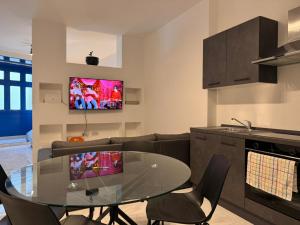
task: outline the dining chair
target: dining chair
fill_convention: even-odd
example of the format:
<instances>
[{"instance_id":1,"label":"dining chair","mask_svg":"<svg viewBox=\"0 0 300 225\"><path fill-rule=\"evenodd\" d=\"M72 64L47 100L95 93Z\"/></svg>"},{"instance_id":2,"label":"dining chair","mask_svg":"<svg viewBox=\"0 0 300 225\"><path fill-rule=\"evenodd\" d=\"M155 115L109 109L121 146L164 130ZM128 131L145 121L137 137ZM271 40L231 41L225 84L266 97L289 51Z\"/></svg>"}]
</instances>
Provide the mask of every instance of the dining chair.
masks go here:
<instances>
[{"instance_id":1,"label":"dining chair","mask_svg":"<svg viewBox=\"0 0 300 225\"><path fill-rule=\"evenodd\" d=\"M4 192L4 193L8 194L5 187L5 181L7 177L7 176L1 165L0 166L0 191ZM11 225L7 217L8 216L4 216L0 221L0 225ZM0 200L0 204L2 204L1 199Z\"/></svg>"},{"instance_id":2,"label":"dining chair","mask_svg":"<svg viewBox=\"0 0 300 225\"><path fill-rule=\"evenodd\" d=\"M189 193L171 193L164 196L149 200L147 206L146 210L148 221L148 225L151 225L153 220L153 224L164 224L164 221L176 223L185 224L208 225L208 222L211 218L217 206L223 187L230 165L229 161L222 155L213 155L199 184ZM210 203L211 209L207 216L201 208L204 198L206 198Z\"/></svg>"},{"instance_id":3,"label":"dining chair","mask_svg":"<svg viewBox=\"0 0 300 225\"><path fill-rule=\"evenodd\" d=\"M35 203L8 195L0 191L0 198L4 206L6 212L10 221L14 225L35 225L33 224L42 225L99 225L102 223L92 221L84 216L77 215L73 216L69 216L64 219L60 221L59 220L49 206Z\"/></svg>"},{"instance_id":4,"label":"dining chair","mask_svg":"<svg viewBox=\"0 0 300 225\"><path fill-rule=\"evenodd\" d=\"M0 164L0 191L1 191L6 194L9 195L9 194L6 189L5 184L7 177L7 175L4 170L2 166ZM54 213L59 219L63 217L65 213L66 212L64 207L51 207L51 209ZM8 225L10 224L9 221L6 216L0 220L0 225ZM2 203L0 199L0 204Z\"/></svg>"}]
</instances>

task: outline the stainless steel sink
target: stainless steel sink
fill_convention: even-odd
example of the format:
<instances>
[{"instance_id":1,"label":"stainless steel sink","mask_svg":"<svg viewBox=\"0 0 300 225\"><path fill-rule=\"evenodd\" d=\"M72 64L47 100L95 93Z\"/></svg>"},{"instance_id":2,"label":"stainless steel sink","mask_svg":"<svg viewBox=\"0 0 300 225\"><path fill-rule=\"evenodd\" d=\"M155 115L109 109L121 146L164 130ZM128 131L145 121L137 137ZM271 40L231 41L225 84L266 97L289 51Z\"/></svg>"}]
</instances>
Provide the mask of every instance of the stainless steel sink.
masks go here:
<instances>
[{"instance_id":1,"label":"stainless steel sink","mask_svg":"<svg viewBox=\"0 0 300 225\"><path fill-rule=\"evenodd\" d=\"M209 128L211 129L224 132L239 133L249 134L258 132L259 131L253 130L249 131L249 130L245 128L233 127L212 127L214 128Z\"/></svg>"}]
</instances>

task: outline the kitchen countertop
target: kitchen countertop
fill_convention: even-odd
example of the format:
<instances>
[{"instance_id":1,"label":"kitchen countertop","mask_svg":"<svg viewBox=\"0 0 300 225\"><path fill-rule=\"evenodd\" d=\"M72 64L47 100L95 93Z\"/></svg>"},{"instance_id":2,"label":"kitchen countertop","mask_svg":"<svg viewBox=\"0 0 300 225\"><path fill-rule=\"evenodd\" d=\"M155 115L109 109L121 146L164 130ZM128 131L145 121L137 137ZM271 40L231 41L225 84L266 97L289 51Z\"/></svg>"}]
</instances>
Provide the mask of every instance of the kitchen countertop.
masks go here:
<instances>
[{"instance_id":1,"label":"kitchen countertop","mask_svg":"<svg viewBox=\"0 0 300 225\"><path fill-rule=\"evenodd\" d=\"M298 146L300 147L300 135L287 134L283 133L268 131L264 130L256 129L250 132L246 129L241 127L221 126L217 127L195 127L191 128L191 132L216 134L233 137L254 140L263 141L281 144L293 145Z\"/></svg>"}]
</instances>

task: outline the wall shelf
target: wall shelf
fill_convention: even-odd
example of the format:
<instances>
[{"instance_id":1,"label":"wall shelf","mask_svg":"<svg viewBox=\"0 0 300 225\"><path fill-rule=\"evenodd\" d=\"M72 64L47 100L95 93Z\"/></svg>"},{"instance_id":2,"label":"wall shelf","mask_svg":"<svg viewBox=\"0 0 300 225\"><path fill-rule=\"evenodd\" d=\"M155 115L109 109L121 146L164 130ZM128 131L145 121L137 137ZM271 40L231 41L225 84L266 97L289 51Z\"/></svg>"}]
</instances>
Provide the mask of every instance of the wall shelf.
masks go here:
<instances>
[{"instance_id":1,"label":"wall shelf","mask_svg":"<svg viewBox=\"0 0 300 225\"><path fill-rule=\"evenodd\" d=\"M122 136L122 123L120 122L117 122L113 123L88 123L87 126L85 134L85 140L91 140L104 138L113 137L118 137ZM82 136L86 126L84 123L80 123L82 124L67 124L66 127L66 132L67 138L74 136Z\"/></svg>"},{"instance_id":2,"label":"wall shelf","mask_svg":"<svg viewBox=\"0 0 300 225\"><path fill-rule=\"evenodd\" d=\"M125 88L125 104L130 105L139 105L141 101L141 89L139 88Z\"/></svg>"},{"instance_id":3,"label":"wall shelf","mask_svg":"<svg viewBox=\"0 0 300 225\"><path fill-rule=\"evenodd\" d=\"M63 140L63 125L61 124L43 124L45 125L40 125L40 146L45 147L50 147L51 143L54 141L59 140Z\"/></svg>"},{"instance_id":4,"label":"wall shelf","mask_svg":"<svg viewBox=\"0 0 300 225\"><path fill-rule=\"evenodd\" d=\"M58 83L40 83L39 86L39 93L40 91L39 99L40 103L52 103L56 104L58 103L62 103L62 101L63 85Z\"/></svg>"},{"instance_id":5,"label":"wall shelf","mask_svg":"<svg viewBox=\"0 0 300 225\"><path fill-rule=\"evenodd\" d=\"M137 136L141 135L142 131L141 133L141 127L142 123L140 122L125 122L125 137L130 137Z\"/></svg>"}]
</instances>

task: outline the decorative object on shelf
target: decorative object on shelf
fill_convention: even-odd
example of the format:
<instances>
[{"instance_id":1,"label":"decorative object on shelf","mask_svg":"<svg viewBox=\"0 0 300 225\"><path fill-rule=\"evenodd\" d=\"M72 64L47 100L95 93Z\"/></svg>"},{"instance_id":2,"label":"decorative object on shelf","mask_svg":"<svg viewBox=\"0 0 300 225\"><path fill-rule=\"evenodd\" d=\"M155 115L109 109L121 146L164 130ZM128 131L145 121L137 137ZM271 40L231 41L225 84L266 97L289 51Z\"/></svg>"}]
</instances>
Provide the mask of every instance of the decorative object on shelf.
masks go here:
<instances>
[{"instance_id":1,"label":"decorative object on shelf","mask_svg":"<svg viewBox=\"0 0 300 225\"><path fill-rule=\"evenodd\" d=\"M92 51L88 54L90 55L86 57L86 61L87 65L93 65L97 66L99 63L99 58L95 56L93 56L93 51Z\"/></svg>"},{"instance_id":2,"label":"decorative object on shelf","mask_svg":"<svg viewBox=\"0 0 300 225\"><path fill-rule=\"evenodd\" d=\"M68 138L68 142L74 143L75 142L84 142L84 137L82 136L73 136L75 137L70 137Z\"/></svg>"}]
</instances>

